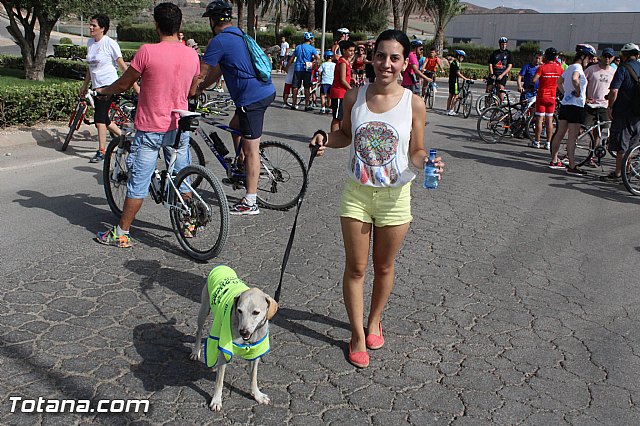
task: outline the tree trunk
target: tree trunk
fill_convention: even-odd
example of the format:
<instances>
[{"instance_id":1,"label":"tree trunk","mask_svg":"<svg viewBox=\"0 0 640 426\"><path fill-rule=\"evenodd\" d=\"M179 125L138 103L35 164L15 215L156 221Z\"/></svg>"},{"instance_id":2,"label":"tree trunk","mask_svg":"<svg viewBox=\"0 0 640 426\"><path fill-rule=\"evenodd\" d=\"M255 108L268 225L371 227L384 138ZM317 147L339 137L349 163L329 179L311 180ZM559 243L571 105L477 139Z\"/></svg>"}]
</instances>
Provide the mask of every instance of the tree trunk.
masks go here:
<instances>
[{"instance_id":1,"label":"tree trunk","mask_svg":"<svg viewBox=\"0 0 640 426\"><path fill-rule=\"evenodd\" d=\"M255 39L255 19L256 15L255 6L255 0L247 0L247 28L246 33Z\"/></svg>"},{"instance_id":2,"label":"tree trunk","mask_svg":"<svg viewBox=\"0 0 640 426\"><path fill-rule=\"evenodd\" d=\"M407 33L409 19L410 17L410 11L405 11L403 15L402 28L402 32Z\"/></svg>"},{"instance_id":3,"label":"tree trunk","mask_svg":"<svg viewBox=\"0 0 640 426\"><path fill-rule=\"evenodd\" d=\"M279 5L278 8L276 15L275 22L274 36L275 34L275 45L278 45L280 40L279 35L282 16L281 10Z\"/></svg>"},{"instance_id":4,"label":"tree trunk","mask_svg":"<svg viewBox=\"0 0 640 426\"><path fill-rule=\"evenodd\" d=\"M316 27L315 18L315 0L308 0L308 11L307 9L308 15L307 24L309 32L313 32Z\"/></svg>"},{"instance_id":5,"label":"tree trunk","mask_svg":"<svg viewBox=\"0 0 640 426\"><path fill-rule=\"evenodd\" d=\"M435 34L434 39L434 45L436 49L438 56L442 55L444 40L444 27L440 25L437 25Z\"/></svg>"},{"instance_id":6,"label":"tree trunk","mask_svg":"<svg viewBox=\"0 0 640 426\"><path fill-rule=\"evenodd\" d=\"M401 6L400 1L395 0L391 0L392 5L393 21L394 30L400 28L400 14Z\"/></svg>"},{"instance_id":7,"label":"tree trunk","mask_svg":"<svg viewBox=\"0 0 640 426\"><path fill-rule=\"evenodd\" d=\"M244 29L244 7L243 2L244 1L240 0L237 3L237 24L238 28L243 29Z\"/></svg>"}]
</instances>

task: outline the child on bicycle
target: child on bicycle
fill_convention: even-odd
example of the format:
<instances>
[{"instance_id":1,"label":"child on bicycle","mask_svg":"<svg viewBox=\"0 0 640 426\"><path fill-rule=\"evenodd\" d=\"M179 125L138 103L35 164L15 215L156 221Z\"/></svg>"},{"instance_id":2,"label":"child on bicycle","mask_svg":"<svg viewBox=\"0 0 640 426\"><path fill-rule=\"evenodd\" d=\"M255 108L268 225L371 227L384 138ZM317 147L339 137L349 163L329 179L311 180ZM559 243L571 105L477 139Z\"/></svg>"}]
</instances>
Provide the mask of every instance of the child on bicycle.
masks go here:
<instances>
[{"instance_id":1,"label":"child on bicycle","mask_svg":"<svg viewBox=\"0 0 640 426\"><path fill-rule=\"evenodd\" d=\"M464 60L466 53L462 50L455 50L456 57L450 62L449 77L449 96L447 102L447 110L446 115L453 116L458 115L455 111L455 107L460 90L459 80L462 79L463 81L468 79L460 72L460 63Z\"/></svg>"}]
</instances>

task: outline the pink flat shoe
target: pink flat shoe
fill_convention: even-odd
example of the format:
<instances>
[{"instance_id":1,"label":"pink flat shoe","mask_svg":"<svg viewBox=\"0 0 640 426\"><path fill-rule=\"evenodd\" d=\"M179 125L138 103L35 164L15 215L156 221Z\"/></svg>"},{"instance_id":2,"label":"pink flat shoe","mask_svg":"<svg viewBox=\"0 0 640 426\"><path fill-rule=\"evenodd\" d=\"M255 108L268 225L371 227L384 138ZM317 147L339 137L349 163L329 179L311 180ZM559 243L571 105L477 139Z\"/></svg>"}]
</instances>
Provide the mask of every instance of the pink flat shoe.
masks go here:
<instances>
[{"instance_id":1,"label":"pink flat shoe","mask_svg":"<svg viewBox=\"0 0 640 426\"><path fill-rule=\"evenodd\" d=\"M384 344L384 338L382 332L382 327L380 322L379 327L379 329L380 335L368 334L365 341L368 349L373 350L380 349Z\"/></svg>"},{"instance_id":2,"label":"pink flat shoe","mask_svg":"<svg viewBox=\"0 0 640 426\"><path fill-rule=\"evenodd\" d=\"M351 347L351 342L349 342L348 350L349 349L348 359L351 364L359 368L365 368L369 366L369 354L365 351L353 353Z\"/></svg>"}]
</instances>

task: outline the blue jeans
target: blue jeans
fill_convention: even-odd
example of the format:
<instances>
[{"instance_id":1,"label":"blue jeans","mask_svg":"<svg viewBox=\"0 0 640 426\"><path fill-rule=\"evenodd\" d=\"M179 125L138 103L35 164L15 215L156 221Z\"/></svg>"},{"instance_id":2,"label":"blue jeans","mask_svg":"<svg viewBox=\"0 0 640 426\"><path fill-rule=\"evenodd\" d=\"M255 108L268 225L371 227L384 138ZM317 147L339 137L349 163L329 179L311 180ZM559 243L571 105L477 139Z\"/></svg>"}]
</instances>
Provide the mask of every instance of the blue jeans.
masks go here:
<instances>
[{"instance_id":1,"label":"blue jeans","mask_svg":"<svg viewBox=\"0 0 640 426\"><path fill-rule=\"evenodd\" d=\"M131 151L126 161L127 167L129 171L129 178L127 184L127 197L135 199L143 199L148 195L150 182L156 166L159 150L163 147L165 161L167 168L170 157L170 153L168 148L174 145L178 129L166 132L151 132L137 131L133 142L131 146ZM189 132L182 132L181 137L173 172L177 173L183 168L191 164L191 159L189 147Z\"/></svg>"}]
</instances>

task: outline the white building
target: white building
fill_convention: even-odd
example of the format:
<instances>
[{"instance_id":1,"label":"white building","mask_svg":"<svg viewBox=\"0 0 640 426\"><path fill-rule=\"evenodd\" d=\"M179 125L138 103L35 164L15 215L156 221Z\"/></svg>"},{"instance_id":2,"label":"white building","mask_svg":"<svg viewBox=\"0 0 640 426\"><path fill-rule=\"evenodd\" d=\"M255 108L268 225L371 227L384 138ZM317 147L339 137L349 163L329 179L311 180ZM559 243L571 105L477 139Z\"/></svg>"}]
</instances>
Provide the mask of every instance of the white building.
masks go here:
<instances>
[{"instance_id":1,"label":"white building","mask_svg":"<svg viewBox=\"0 0 640 426\"><path fill-rule=\"evenodd\" d=\"M504 36L509 37L511 49L521 44L530 41L538 42L542 49L552 46L561 51L573 51L577 43L589 43L600 51L606 47L611 47L618 53L622 45L629 42L640 43L640 12L604 12L602 13L563 13L515 14L465 14L452 19L446 28L446 40L450 43L468 42L488 46L497 46L499 37Z\"/></svg>"}]
</instances>

